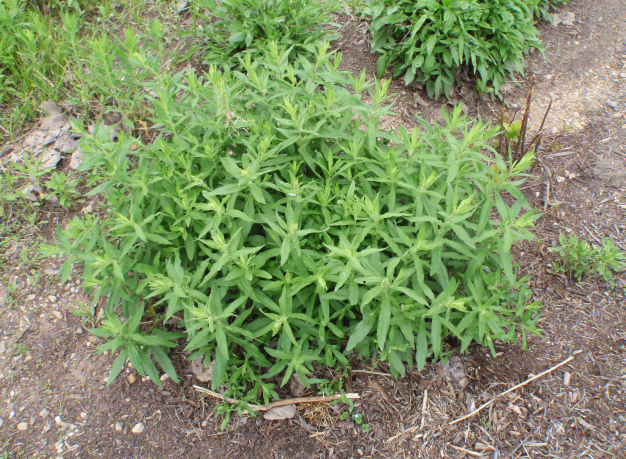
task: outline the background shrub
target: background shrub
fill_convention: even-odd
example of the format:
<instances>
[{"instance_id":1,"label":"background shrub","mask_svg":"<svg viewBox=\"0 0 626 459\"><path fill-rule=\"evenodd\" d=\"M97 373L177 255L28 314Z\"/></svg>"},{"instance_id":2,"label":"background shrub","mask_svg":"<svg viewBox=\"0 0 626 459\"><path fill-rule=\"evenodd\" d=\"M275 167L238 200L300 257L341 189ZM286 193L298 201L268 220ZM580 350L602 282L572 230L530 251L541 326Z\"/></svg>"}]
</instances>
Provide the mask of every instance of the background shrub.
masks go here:
<instances>
[{"instance_id":1,"label":"background shrub","mask_svg":"<svg viewBox=\"0 0 626 459\"><path fill-rule=\"evenodd\" d=\"M522 63L523 55L532 47L542 49L534 24L533 13L538 0L397 0L387 1L373 0L364 13L371 16L372 51L381 54L377 62L377 70L379 78L391 65L394 77L404 74L404 83L409 84L415 80L425 84L429 96L436 98L441 94L448 96L458 73L463 66L475 75L479 91L498 94L501 86L514 71L523 72Z\"/></svg>"},{"instance_id":2,"label":"background shrub","mask_svg":"<svg viewBox=\"0 0 626 459\"><path fill-rule=\"evenodd\" d=\"M534 12L535 16L549 22L553 22L553 13L561 6L570 3L570 0L539 0L535 8Z\"/></svg>"},{"instance_id":3,"label":"background shrub","mask_svg":"<svg viewBox=\"0 0 626 459\"><path fill-rule=\"evenodd\" d=\"M9 98L18 99L27 103L30 98L41 100L58 93L62 86L58 82L64 75L66 65L79 41L78 35L82 22L77 15L64 11L58 19L43 16L36 10L27 10L28 2L21 0L7 0L0 3L0 103L4 103Z\"/></svg>"},{"instance_id":4,"label":"background shrub","mask_svg":"<svg viewBox=\"0 0 626 459\"><path fill-rule=\"evenodd\" d=\"M203 32L207 39L206 44L205 63L220 65L239 65L236 55L244 53L255 56L271 41L279 42L289 50L289 60L294 60L298 53L311 53L310 45L320 40L333 40L340 36L329 29L330 21L329 13L337 9L338 2L334 0L317 3L310 0L222 0L218 2L211 0L196 0L193 7L200 11L200 17L204 19Z\"/></svg>"},{"instance_id":5,"label":"background shrub","mask_svg":"<svg viewBox=\"0 0 626 459\"><path fill-rule=\"evenodd\" d=\"M528 229L535 218L518 187L532 157L528 155L510 168L497 156L498 173L489 166L494 162L489 145L498 128L466 120L459 105L440 128L420 121L422 128L396 133L379 129L380 116L390 111L384 104L389 80L372 83L338 71L340 58L328 53L328 43L317 44L312 61L301 56L291 65L287 64L289 50L270 43L270 52L242 60L242 73L211 67L202 82L191 69L170 77L135 53L136 65L154 72L146 86L157 94L152 98L155 126L161 133L152 144L137 146L139 141L122 136L115 144L103 130L86 137L81 147L87 158L81 167L92 168L101 182L91 194L105 192L107 212L101 217L75 217L66 230L58 229L59 246L44 246L44 253L68 256L60 274L66 279L74 262L85 265L83 280L96 301L106 296L106 321L93 332L110 340L99 351L121 349L110 378L115 378L127 358L160 385L155 362L176 378L165 351L183 337L191 359L204 354L206 364L214 360L212 387L226 383L231 394L245 400L276 397L273 378L280 375L284 385L295 371L308 387L317 364L349 366L349 352L355 349L363 356L388 362L394 375L404 375L405 364L423 366L428 356L440 358L444 337L454 335L464 351L473 340L493 348L493 340L515 341L534 331L539 303L529 303L525 279L518 279L510 252L513 242L532 239ZM360 101L365 91L371 95L372 105Z\"/></svg>"}]
</instances>

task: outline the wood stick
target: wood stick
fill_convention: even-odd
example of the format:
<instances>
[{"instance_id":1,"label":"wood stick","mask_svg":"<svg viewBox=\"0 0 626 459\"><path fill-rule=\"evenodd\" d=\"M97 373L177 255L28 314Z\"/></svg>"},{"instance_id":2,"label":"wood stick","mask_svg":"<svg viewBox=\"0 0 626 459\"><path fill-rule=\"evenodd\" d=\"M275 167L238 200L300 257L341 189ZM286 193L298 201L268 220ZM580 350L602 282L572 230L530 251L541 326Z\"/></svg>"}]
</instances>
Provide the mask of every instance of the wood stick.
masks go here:
<instances>
[{"instance_id":1,"label":"wood stick","mask_svg":"<svg viewBox=\"0 0 626 459\"><path fill-rule=\"evenodd\" d=\"M533 381L538 379L548 374L572 361L576 355L582 352L582 350L576 350L570 357L558 364L539 374L534 376L519 384L499 394L489 401L485 403L470 413L451 422L448 426L450 426L458 423L473 416L481 411L488 406L495 402L498 398L507 394L515 390L528 384Z\"/></svg>"},{"instance_id":2,"label":"wood stick","mask_svg":"<svg viewBox=\"0 0 626 459\"><path fill-rule=\"evenodd\" d=\"M361 398L357 393L350 393L346 394L337 394L329 396L323 396L303 397L279 400L266 405L247 404L251 409L257 412L262 411L266 411L276 407L302 403L327 402L338 400L344 397L352 400ZM194 385L194 389L199 392L222 400L231 403L238 403L238 401L229 397L225 397L221 394L200 386Z\"/></svg>"},{"instance_id":3,"label":"wood stick","mask_svg":"<svg viewBox=\"0 0 626 459\"><path fill-rule=\"evenodd\" d=\"M482 457L485 456L481 453L473 451L470 450L465 448L456 446L452 444L447 445L451 447L453 447L452 448L470 455L473 456L478 457Z\"/></svg>"},{"instance_id":4,"label":"wood stick","mask_svg":"<svg viewBox=\"0 0 626 459\"><path fill-rule=\"evenodd\" d=\"M359 373L376 375L389 377L393 377L392 376L391 374L373 371L367 370L351 370L350 373L352 374Z\"/></svg>"}]
</instances>

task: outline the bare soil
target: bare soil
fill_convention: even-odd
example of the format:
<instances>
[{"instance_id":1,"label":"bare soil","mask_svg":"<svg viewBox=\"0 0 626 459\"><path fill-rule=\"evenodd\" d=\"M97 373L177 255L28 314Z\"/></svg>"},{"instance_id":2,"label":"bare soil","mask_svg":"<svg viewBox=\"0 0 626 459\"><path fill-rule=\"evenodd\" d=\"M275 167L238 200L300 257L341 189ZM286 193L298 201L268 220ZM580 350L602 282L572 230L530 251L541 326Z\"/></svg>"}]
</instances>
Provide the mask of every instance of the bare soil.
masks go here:
<instances>
[{"instance_id":1,"label":"bare soil","mask_svg":"<svg viewBox=\"0 0 626 459\"><path fill-rule=\"evenodd\" d=\"M626 4L621 0L582 0L564 8L576 14L574 26L541 26L546 60L537 51L526 61L526 79L508 89L509 114L522 109L532 80L535 84L531 124L536 130L551 99L553 103L534 176L523 187L530 202L545 214L536 224L538 241L515 248L522 272L531 276L530 288L545 306L540 324L545 336L531 339L529 351L500 344L495 358L486 350L474 345L468 354L451 358L463 371L450 375L450 365L433 364L396 382L384 366L354 368L344 387L362 397L354 406L370 426L367 431L350 420L341 421L334 404L302 404L295 419L282 421L233 417L224 431L213 408L217 400L202 397L191 387L197 383L180 349L174 351L182 383L165 382L161 390L129 369L110 386L105 386L112 360L110 354L95 355L98 339L88 333L84 321L70 312L89 300L75 271L64 286L59 279L60 260L25 263L17 252L5 263L0 281L0 458L64 457L141 458L183 457L188 458L470 458L626 458L626 272L617 276L615 290L595 278L577 282L547 272L559 232L575 234L592 242L609 235L621 249L626 249ZM433 122L441 121L441 107L452 109L446 100L432 101L417 87L406 88L400 80L392 82L391 92L398 94L395 110L399 117L383 120L393 127L415 125L415 114ZM343 68L358 74L364 69L372 77L376 60L369 52L368 23L344 16L342 37L336 46L343 51ZM465 103L469 116L496 119L501 105L480 96L469 86L457 88L452 101ZM71 214L45 207L46 222L39 229L49 239L57 222L65 222ZM569 363L503 396L497 395L571 357ZM492 399L491 405L469 419L452 423ZM457 344L449 342L446 349L454 355Z\"/></svg>"}]
</instances>

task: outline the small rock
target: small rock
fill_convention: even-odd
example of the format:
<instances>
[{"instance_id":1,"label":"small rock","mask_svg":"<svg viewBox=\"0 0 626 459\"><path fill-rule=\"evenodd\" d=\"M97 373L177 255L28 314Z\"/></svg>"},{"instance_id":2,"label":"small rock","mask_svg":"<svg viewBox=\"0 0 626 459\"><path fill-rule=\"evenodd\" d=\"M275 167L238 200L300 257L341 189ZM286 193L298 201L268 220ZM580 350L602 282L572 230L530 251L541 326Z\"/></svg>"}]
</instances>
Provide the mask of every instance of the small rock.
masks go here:
<instances>
[{"instance_id":1,"label":"small rock","mask_svg":"<svg viewBox=\"0 0 626 459\"><path fill-rule=\"evenodd\" d=\"M28 429L28 423L24 422L22 422L17 425L17 429L21 431L24 431Z\"/></svg>"},{"instance_id":2,"label":"small rock","mask_svg":"<svg viewBox=\"0 0 626 459\"><path fill-rule=\"evenodd\" d=\"M606 103L610 108L616 109L617 107L617 103L611 100L607 100Z\"/></svg>"},{"instance_id":3,"label":"small rock","mask_svg":"<svg viewBox=\"0 0 626 459\"><path fill-rule=\"evenodd\" d=\"M6 351L6 343L5 341L1 341L0 344L0 354L4 354Z\"/></svg>"},{"instance_id":4,"label":"small rock","mask_svg":"<svg viewBox=\"0 0 626 459\"><path fill-rule=\"evenodd\" d=\"M143 423L139 422L133 427L132 432L136 434L139 434L143 432L145 427Z\"/></svg>"},{"instance_id":5,"label":"small rock","mask_svg":"<svg viewBox=\"0 0 626 459\"><path fill-rule=\"evenodd\" d=\"M170 378L168 374L166 373L165 373L160 377L160 381L163 382L164 382Z\"/></svg>"},{"instance_id":6,"label":"small rock","mask_svg":"<svg viewBox=\"0 0 626 459\"><path fill-rule=\"evenodd\" d=\"M44 408L39 414L42 418L44 418L50 415L50 411Z\"/></svg>"},{"instance_id":7,"label":"small rock","mask_svg":"<svg viewBox=\"0 0 626 459\"><path fill-rule=\"evenodd\" d=\"M80 335L81 333L82 335L83 331L82 327L78 326L75 332L75 333Z\"/></svg>"},{"instance_id":8,"label":"small rock","mask_svg":"<svg viewBox=\"0 0 626 459\"><path fill-rule=\"evenodd\" d=\"M130 385L132 385L136 380L136 378L134 374L130 374L127 376L127 380Z\"/></svg>"},{"instance_id":9,"label":"small rock","mask_svg":"<svg viewBox=\"0 0 626 459\"><path fill-rule=\"evenodd\" d=\"M58 454L62 453L63 449L63 442L61 441L55 443L55 447Z\"/></svg>"},{"instance_id":10,"label":"small rock","mask_svg":"<svg viewBox=\"0 0 626 459\"><path fill-rule=\"evenodd\" d=\"M49 295L48 298L48 299L51 303L55 303L57 301L57 297L53 295Z\"/></svg>"},{"instance_id":11,"label":"small rock","mask_svg":"<svg viewBox=\"0 0 626 459\"><path fill-rule=\"evenodd\" d=\"M123 427L124 427L124 423L119 421L115 423L115 430L118 432L122 431Z\"/></svg>"},{"instance_id":12,"label":"small rock","mask_svg":"<svg viewBox=\"0 0 626 459\"><path fill-rule=\"evenodd\" d=\"M36 299L37 295L35 294L31 294L27 296L27 300L32 301Z\"/></svg>"},{"instance_id":13,"label":"small rock","mask_svg":"<svg viewBox=\"0 0 626 459\"><path fill-rule=\"evenodd\" d=\"M78 169L78 168L85 158L85 157L81 150L80 149L76 149L73 153L71 157L71 161L70 162L69 167L73 169Z\"/></svg>"},{"instance_id":14,"label":"small rock","mask_svg":"<svg viewBox=\"0 0 626 459\"><path fill-rule=\"evenodd\" d=\"M622 78L626 78L626 72L623 72L618 75Z\"/></svg>"},{"instance_id":15,"label":"small rock","mask_svg":"<svg viewBox=\"0 0 626 459\"><path fill-rule=\"evenodd\" d=\"M88 417L88 413L84 412L82 412L81 411L80 416L82 420L86 420Z\"/></svg>"},{"instance_id":16,"label":"small rock","mask_svg":"<svg viewBox=\"0 0 626 459\"><path fill-rule=\"evenodd\" d=\"M61 312L57 311L52 311L52 315L56 318L60 320L61 319L63 318L63 314L62 316Z\"/></svg>"}]
</instances>

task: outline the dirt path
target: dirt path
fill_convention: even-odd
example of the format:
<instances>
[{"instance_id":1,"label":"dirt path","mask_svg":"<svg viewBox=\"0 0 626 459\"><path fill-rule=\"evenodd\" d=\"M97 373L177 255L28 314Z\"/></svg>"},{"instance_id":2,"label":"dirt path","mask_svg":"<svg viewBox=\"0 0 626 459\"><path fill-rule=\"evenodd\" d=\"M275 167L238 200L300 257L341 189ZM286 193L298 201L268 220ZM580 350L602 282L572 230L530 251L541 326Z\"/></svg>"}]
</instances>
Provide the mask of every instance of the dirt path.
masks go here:
<instances>
[{"instance_id":1,"label":"dirt path","mask_svg":"<svg viewBox=\"0 0 626 459\"><path fill-rule=\"evenodd\" d=\"M331 406L301 406L297 419L277 422L234 417L224 433L212 408L214 401L200 398L193 391L194 380L182 357L175 360L182 378L180 386L166 380L162 390L129 370L108 388L104 385L110 369L111 355L94 355L97 339L88 334L82 319L68 312L89 301L77 280L77 272L66 286L59 283L57 260L28 264L15 260L1 276L0 294L0 458L69 457L138 458L256 458L551 457L626 458L626 275L622 274L614 291L596 282L574 283L546 272L558 233L571 231L590 241L609 235L626 250L626 4L621 0L585 0L565 9L575 13L574 26L542 27L547 62L536 53L526 63L528 77L535 77L536 102L530 120L537 127L551 98L553 105L537 173L523 190L536 208L547 212L537 225L537 235L546 241L516 248L525 273L530 274L533 293L545 303L544 338L531 340L531 351L501 345L494 360L486 350L474 347L469 355L453 361L460 364L468 384L464 389L449 367L434 365L397 382L385 375L386 368L378 366L376 373L354 372L348 384L364 398L357 407L371 427L368 432L348 421L327 428L325 422L338 420ZM341 43L345 68L359 73L364 66L371 73L375 60L369 55L365 24L356 22L346 25ZM415 112L427 119L439 120L441 107L414 88L405 89L399 81L392 84L392 91L398 92L398 122L409 125ZM445 425L502 392L570 356L580 350L571 363L502 398L475 417L451 426ZM465 103L471 116L493 117L500 110L496 104L475 98L473 92L460 89L455 99ZM518 88L512 87L507 99L521 108L528 89L527 83Z\"/></svg>"}]
</instances>

